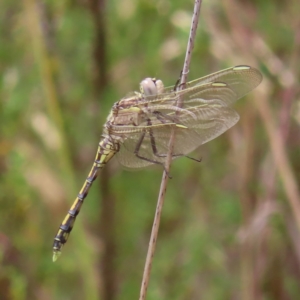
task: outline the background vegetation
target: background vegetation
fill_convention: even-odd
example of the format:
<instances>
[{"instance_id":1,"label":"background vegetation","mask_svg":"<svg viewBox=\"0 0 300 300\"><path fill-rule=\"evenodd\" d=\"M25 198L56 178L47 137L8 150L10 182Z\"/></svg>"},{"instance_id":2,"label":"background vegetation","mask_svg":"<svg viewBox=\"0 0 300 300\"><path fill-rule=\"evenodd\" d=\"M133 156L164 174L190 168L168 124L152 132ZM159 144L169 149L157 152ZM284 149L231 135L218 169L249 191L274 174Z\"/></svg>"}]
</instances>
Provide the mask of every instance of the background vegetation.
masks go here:
<instances>
[{"instance_id":1,"label":"background vegetation","mask_svg":"<svg viewBox=\"0 0 300 300\"><path fill-rule=\"evenodd\" d=\"M133 172L124 171L113 159L93 186L61 257L56 263L52 263L52 241L58 227L78 192L92 164L104 122L112 104L132 90L138 90L140 80L147 76L162 78L166 85L174 85L182 68L194 1L164 0L80 1L2 0L0 4L0 266L0 299L104 299L137 299L162 172L159 167ZM200 164L184 158L175 161L171 169L173 179L169 182L157 249L147 299L212 299L300 299L300 202L298 189L300 164L300 105L299 100L300 4L298 0L283 1L259 0L203 1L199 26L189 76L191 80L233 65L246 64L260 68L265 78L259 89L237 103L235 107L241 116L240 122L225 134L197 150L193 155L203 159Z\"/></svg>"}]
</instances>

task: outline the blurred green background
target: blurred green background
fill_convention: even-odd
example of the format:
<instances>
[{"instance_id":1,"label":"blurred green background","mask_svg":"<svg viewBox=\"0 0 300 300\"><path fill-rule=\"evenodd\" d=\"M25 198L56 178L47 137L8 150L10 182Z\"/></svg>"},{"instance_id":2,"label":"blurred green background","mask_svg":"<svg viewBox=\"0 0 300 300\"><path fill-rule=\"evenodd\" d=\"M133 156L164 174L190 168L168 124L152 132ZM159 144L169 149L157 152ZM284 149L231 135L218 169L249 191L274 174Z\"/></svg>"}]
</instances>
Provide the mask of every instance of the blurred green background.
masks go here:
<instances>
[{"instance_id":1,"label":"blurred green background","mask_svg":"<svg viewBox=\"0 0 300 300\"><path fill-rule=\"evenodd\" d=\"M139 89L139 81L148 76L161 78L167 86L175 83L182 69L194 1L163 0L81 1L2 0L0 4L0 272L0 299L101 299L105 300L138 299L145 258L163 169L156 167L135 172L124 171L113 158L91 190L58 262L52 263L52 242L57 229L80 189L93 162L103 125L112 105L130 91ZM246 64L259 68L265 77L260 87L234 105L241 116L240 122L222 136L198 149L191 156L203 158L200 164L182 157L172 164L171 173L173 179L169 181L147 299L203 299L207 300L240 299L300 299L300 203L298 190L300 163L300 110L298 81L300 74L300 4L299 0L284 1L258 0L210 0L203 3L188 79L192 80L230 66Z\"/></svg>"}]
</instances>

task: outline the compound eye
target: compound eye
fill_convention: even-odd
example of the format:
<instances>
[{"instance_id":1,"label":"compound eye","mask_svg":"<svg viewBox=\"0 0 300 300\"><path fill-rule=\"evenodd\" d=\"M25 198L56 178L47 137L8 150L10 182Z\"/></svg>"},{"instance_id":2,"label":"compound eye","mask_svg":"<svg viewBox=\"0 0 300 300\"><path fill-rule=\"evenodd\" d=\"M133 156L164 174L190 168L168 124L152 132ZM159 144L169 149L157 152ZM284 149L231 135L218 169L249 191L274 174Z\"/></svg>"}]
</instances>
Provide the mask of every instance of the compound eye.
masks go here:
<instances>
[{"instance_id":1,"label":"compound eye","mask_svg":"<svg viewBox=\"0 0 300 300\"><path fill-rule=\"evenodd\" d=\"M164 85L162 81L163 80L156 79L158 80L155 80L156 87L157 91L157 94L162 94L164 91Z\"/></svg>"},{"instance_id":2,"label":"compound eye","mask_svg":"<svg viewBox=\"0 0 300 300\"><path fill-rule=\"evenodd\" d=\"M141 93L145 95L146 96L157 95L158 92L157 87L155 81L151 78L146 78L140 83L140 87Z\"/></svg>"}]
</instances>

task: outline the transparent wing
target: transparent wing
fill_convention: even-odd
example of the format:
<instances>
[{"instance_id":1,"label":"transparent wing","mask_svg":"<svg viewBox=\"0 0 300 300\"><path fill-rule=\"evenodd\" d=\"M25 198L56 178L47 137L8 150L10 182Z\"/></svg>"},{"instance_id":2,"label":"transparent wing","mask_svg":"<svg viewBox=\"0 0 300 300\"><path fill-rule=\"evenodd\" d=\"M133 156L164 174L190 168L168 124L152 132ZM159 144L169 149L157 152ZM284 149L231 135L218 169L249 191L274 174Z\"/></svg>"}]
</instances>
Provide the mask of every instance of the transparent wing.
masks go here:
<instances>
[{"instance_id":1,"label":"transparent wing","mask_svg":"<svg viewBox=\"0 0 300 300\"><path fill-rule=\"evenodd\" d=\"M260 72L254 68L247 66L236 66L206 76L187 83L185 89L174 93L174 87L168 87L164 89L164 93L154 96L147 96L140 102L155 105L161 104L168 105L175 105L179 97L183 98L183 107L190 106L187 101L194 98L200 98L208 100L217 98L229 105L233 103L254 89L262 80L262 76Z\"/></svg>"},{"instance_id":2,"label":"transparent wing","mask_svg":"<svg viewBox=\"0 0 300 300\"><path fill-rule=\"evenodd\" d=\"M239 118L238 114L224 102L217 99L209 101L198 99L194 99L197 105L177 115L174 111L164 114L159 114L159 118L155 115L151 115L146 123L136 126L116 126L114 130L116 134L125 133L126 138L117 154L117 158L121 164L128 168L138 168L145 167L154 163L154 161L160 163L164 163L168 148L169 139L171 134L172 128L176 128L176 134L173 154L175 158L189 153L201 145L215 138L223 133L235 124ZM183 128L175 125L177 124L183 125ZM138 153L139 157L134 153ZM194 113L191 116L190 112Z\"/></svg>"},{"instance_id":3,"label":"transparent wing","mask_svg":"<svg viewBox=\"0 0 300 300\"><path fill-rule=\"evenodd\" d=\"M185 89L181 91L175 92L173 87L164 88L164 93L154 96L143 97L132 92L128 97L139 97L141 107L147 107L147 121L136 126L116 126L114 129L116 135L122 135L126 137L117 156L121 164L129 168L136 168L148 166L154 162L164 163L172 127L176 124L182 124L188 128L182 128L176 127L176 133L174 151L174 159L180 155L185 155L192 151L201 145L217 137L235 124L239 118L238 114L228 106L233 103L256 87L262 81L262 76L259 71L248 66L238 66L226 69L195 80L187 83ZM174 108L179 98L183 101L182 111L178 114ZM139 159L136 154L138 149L138 155L146 159ZM143 135L143 139L141 143L141 135ZM153 113L158 111L158 115Z\"/></svg>"},{"instance_id":4,"label":"transparent wing","mask_svg":"<svg viewBox=\"0 0 300 300\"><path fill-rule=\"evenodd\" d=\"M197 87L210 83L219 82L225 83L235 94L237 98L232 100L230 103L232 103L245 95L259 85L262 80L262 76L260 72L256 69L249 66L244 65L240 65L223 70L217 72L200 78L189 82L186 85L186 89L195 88L197 91ZM175 87L168 87L163 91L166 93L173 91Z\"/></svg>"}]
</instances>

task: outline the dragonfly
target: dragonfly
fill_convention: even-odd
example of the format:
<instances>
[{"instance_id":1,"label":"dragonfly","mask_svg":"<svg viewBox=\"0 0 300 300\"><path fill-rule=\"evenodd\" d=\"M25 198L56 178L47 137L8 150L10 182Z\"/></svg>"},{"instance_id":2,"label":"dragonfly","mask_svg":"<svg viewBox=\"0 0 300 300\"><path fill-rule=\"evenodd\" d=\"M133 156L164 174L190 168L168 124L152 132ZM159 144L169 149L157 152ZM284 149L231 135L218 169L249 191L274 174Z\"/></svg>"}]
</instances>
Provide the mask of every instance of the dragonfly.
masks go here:
<instances>
[{"instance_id":1,"label":"dragonfly","mask_svg":"<svg viewBox=\"0 0 300 300\"><path fill-rule=\"evenodd\" d=\"M61 253L62 248L67 241L77 216L93 182L100 171L112 157L116 156L119 162L127 168L141 168L156 164L164 166L168 150L169 141L171 134L175 129L175 139L172 157L174 159L182 156L186 156L201 145L214 139L236 124L239 119L239 114L230 106L236 101L258 86L262 80L262 75L257 69L244 65L240 65L223 70L186 83L185 88L179 91L174 87L164 87L162 81L154 78L146 78L140 84L140 92L132 92L114 104L103 127L103 132L92 167L83 185L74 202L60 226L53 242L53 261L57 260ZM181 105L177 105L180 99Z\"/></svg>"}]
</instances>

